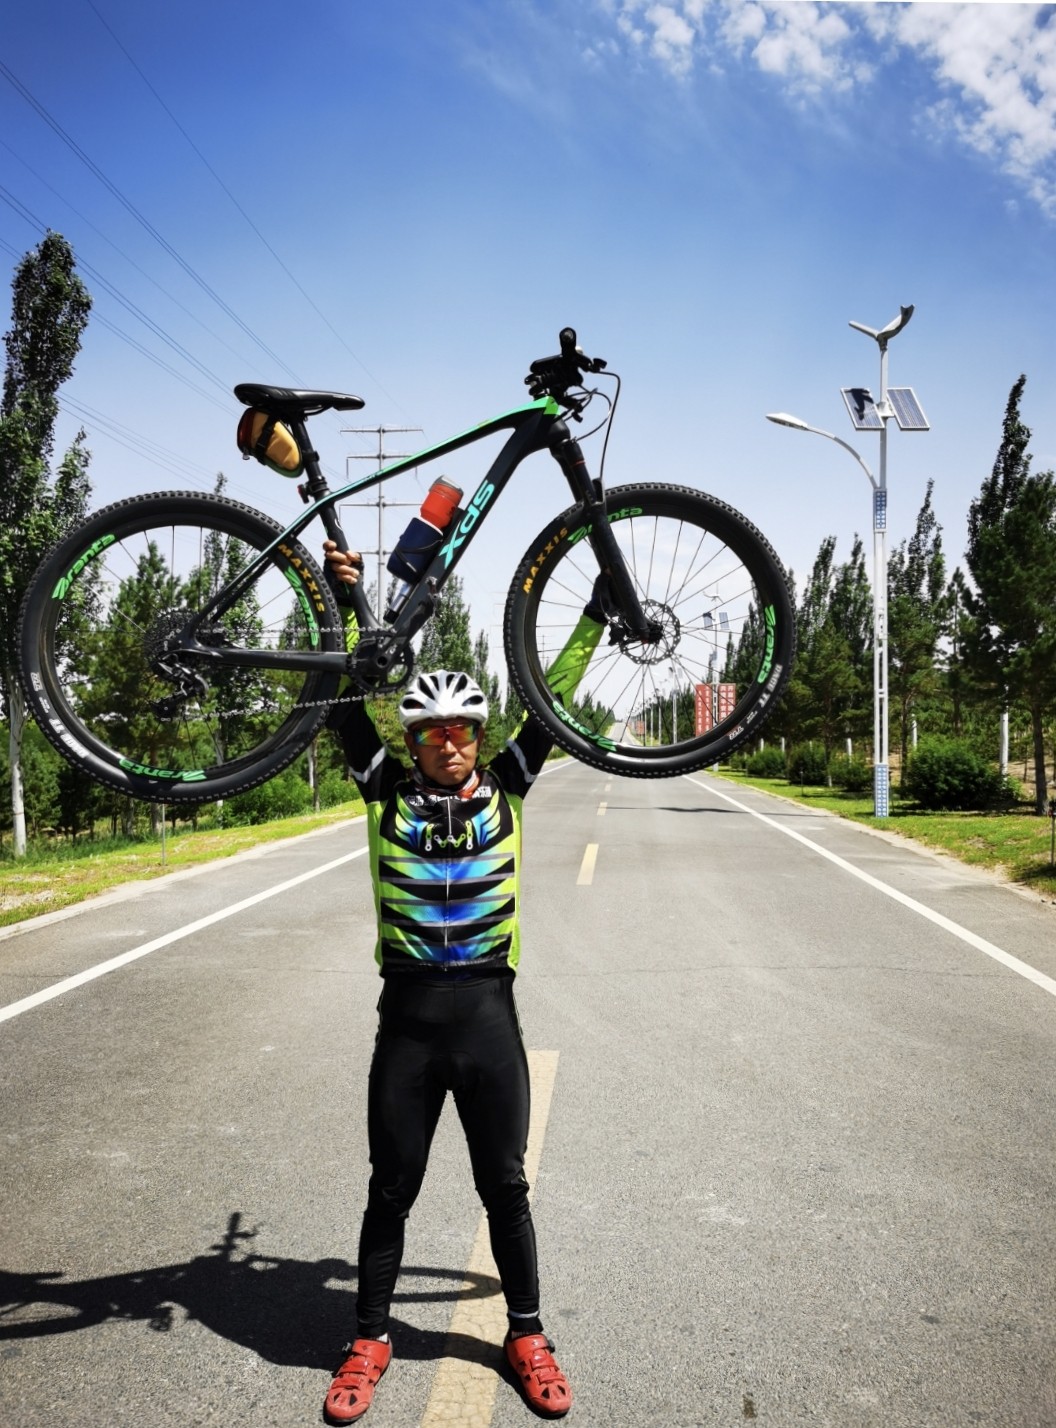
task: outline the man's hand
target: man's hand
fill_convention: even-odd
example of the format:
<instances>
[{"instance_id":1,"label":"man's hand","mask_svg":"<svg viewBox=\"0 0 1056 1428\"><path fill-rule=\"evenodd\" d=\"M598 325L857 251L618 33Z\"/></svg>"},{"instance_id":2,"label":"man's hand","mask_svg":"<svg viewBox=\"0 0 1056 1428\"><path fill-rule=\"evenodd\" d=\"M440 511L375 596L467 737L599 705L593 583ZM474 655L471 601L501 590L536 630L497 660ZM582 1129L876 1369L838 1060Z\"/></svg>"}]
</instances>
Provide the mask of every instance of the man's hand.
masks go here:
<instances>
[{"instance_id":1,"label":"man's hand","mask_svg":"<svg viewBox=\"0 0 1056 1428\"><path fill-rule=\"evenodd\" d=\"M349 551L341 552L333 540L327 540L322 543L325 560L325 572L330 583L335 586L340 585L351 587L358 583L363 569L363 561L358 552Z\"/></svg>"}]
</instances>

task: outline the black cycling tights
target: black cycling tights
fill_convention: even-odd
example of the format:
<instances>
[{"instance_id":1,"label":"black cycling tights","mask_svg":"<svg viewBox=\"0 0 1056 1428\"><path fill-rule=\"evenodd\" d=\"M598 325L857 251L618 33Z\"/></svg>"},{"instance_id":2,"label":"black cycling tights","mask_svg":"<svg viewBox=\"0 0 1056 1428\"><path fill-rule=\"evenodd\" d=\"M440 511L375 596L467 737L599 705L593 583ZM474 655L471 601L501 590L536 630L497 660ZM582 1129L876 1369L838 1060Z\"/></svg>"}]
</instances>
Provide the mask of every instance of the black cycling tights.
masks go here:
<instances>
[{"instance_id":1,"label":"black cycling tights","mask_svg":"<svg viewBox=\"0 0 1056 1428\"><path fill-rule=\"evenodd\" d=\"M359 1336L375 1338L386 1332L390 1306L402 1259L405 1222L421 1187L432 1140L446 1093L451 1090L467 1141L476 1188L488 1215L491 1246L510 1313L526 1317L538 1314L537 1257L524 1165L529 1119L529 1075L513 998L512 976L496 975L435 983L409 974L387 978L379 1006L380 1024L368 1085L368 1132L372 1171L359 1248L357 1317Z\"/></svg>"}]
</instances>

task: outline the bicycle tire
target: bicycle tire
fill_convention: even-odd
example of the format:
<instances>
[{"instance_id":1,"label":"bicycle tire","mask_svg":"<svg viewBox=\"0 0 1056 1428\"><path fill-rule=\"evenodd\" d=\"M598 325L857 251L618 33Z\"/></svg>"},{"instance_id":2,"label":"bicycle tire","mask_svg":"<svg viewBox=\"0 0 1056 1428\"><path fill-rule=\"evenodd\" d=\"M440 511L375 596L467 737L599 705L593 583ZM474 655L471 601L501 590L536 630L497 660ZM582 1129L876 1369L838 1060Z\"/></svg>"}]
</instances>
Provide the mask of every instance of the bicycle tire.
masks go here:
<instances>
[{"instance_id":1,"label":"bicycle tire","mask_svg":"<svg viewBox=\"0 0 1056 1428\"><path fill-rule=\"evenodd\" d=\"M283 534L280 524L245 505L215 494L168 492L128 498L100 510L62 540L44 560L27 589L20 614L18 637L21 681L29 707L44 734L61 755L106 786L136 799L173 804L202 803L248 790L272 778L305 750L323 723L340 680L339 674L218 666L206 661L184 661L200 677L194 697L175 696L171 654L161 644L210 595ZM248 592L208 630L208 642L218 645L344 650L340 613L317 565L299 542L280 541ZM159 702L176 697L178 708L159 714ZM157 668L159 656L170 664L168 676Z\"/></svg>"},{"instance_id":2,"label":"bicycle tire","mask_svg":"<svg viewBox=\"0 0 1056 1428\"><path fill-rule=\"evenodd\" d=\"M788 581L779 559L763 535L733 507L703 492L679 486L644 484L611 489L606 496L607 519L619 543L643 606L662 629L653 645L630 639L611 619L568 709L548 683L546 665L562 648L591 597L598 568L582 506L572 507L553 520L537 537L519 565L505 605L504 641L511 677L524 704L544 724L558 746L588 765L631 777L673 777L718 761L759 733L788 683L795 651L795 619ZM739 677L730 704L729 680L718 680L732 660ZM723 705L715 709L721 687L727 691Z\"/></svg>"}]
</instances>

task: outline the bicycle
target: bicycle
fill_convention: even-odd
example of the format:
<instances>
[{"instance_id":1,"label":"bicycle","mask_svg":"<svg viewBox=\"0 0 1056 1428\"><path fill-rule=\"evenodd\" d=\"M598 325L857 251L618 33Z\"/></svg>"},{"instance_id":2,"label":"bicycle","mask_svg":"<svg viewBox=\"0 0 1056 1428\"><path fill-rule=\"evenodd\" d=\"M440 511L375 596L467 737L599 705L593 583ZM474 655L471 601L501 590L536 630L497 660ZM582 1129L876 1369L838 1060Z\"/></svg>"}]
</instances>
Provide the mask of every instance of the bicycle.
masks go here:
<instances>
[{"instance_id":1,"label":"bicycle","mask_svg":"<svg viewBox=\"0 0 1056 1428\"><path fill-rule=\"evenodd\" d=\"M44 560L24 596L19 632L22 681L29 707L54 748L100 782L127 795L156 802L200 803L249 789L277 774L309 746L335 702L395 692L414 671L414 640L516 469L531 454L548 449L568 481L574 503L543 528L517 566L505 605L504 644L512 681L523 702L567 753L596 768L637 777L674 776L716 761L758 733L788 681L795 647L794 617L786 575L768 542L750 522L723 501L686 487L647 482L604 490L569 427L599 395L608 407L596 430L609 426L619 394L619 376L580 350L573 329L561 331L559 354L531 363L527 403L331 492L308 434L307 420L323 412L359 410L364 401L347 394L242 383L233 390L263 432L252 453L271 464L264 447L277 430L292 454L280 469L307 477L299 489L307 508L288 527L225 495L169 492L130 497L103 508L66 536ZM399 609L377 618L361 583L337 596L298 537L316 517L341 550L350 549L335 510L337 502L508 428L510 433L469 502L460 503L420 575L406 583ZM607 627L570 707L549 687L546 668L589 602ZM730 708L712 712L711 727L678 726L678 692L710 690L733 652L745 675ZM360 633L349 650L338 599L351 604ZM615 380L615 396L584 384L589 377Z\"/></svg>"}]
</instances>

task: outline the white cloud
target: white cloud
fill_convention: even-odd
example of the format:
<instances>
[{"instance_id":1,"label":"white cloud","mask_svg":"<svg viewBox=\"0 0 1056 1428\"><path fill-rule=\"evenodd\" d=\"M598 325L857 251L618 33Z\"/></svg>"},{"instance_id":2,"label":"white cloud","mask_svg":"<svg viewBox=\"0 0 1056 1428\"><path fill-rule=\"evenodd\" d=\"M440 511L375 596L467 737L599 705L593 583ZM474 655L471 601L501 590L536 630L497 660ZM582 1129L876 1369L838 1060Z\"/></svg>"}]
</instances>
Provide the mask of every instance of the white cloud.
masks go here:
<instances>
[{"instance_id":1,"label":"white cloud","mask_svg":"<svg viewBox=\"0 0 1056 1428\"><path fill-rule=\"evenodd\" d=\"M867 22L874 31L881 25L903 46L932 62L946 102L934 107L935 118L945 119L962 140L977 151L997 160L1003 169L1022 182L1032 197L1051 213L1056 212L1056 24L1042 22L1053 7L1023 4L979 5L963 4L944 5L917 4L899 8L892 16L866 15Z\"/></svg>"},{"instance_id":2,"label":"white cloud","mask_svg":"<svg viewBox=\"0 0 1056 1428\"><path fill-rule=\"evenodd\" d=\"M921 105L918 119L988 158L1019 183L1041 208L1056 216L1056 13L1050 4L817 3L813 0L603 0L602 9L613 17L627 42L681 81L690 78L697 62L712 66L732 56L781 81L791 96L803 102L834 94L846 95L882 79L883 69L911 57L929 69L938 88L934 103Z\"/></svg>"}]
</instances>

